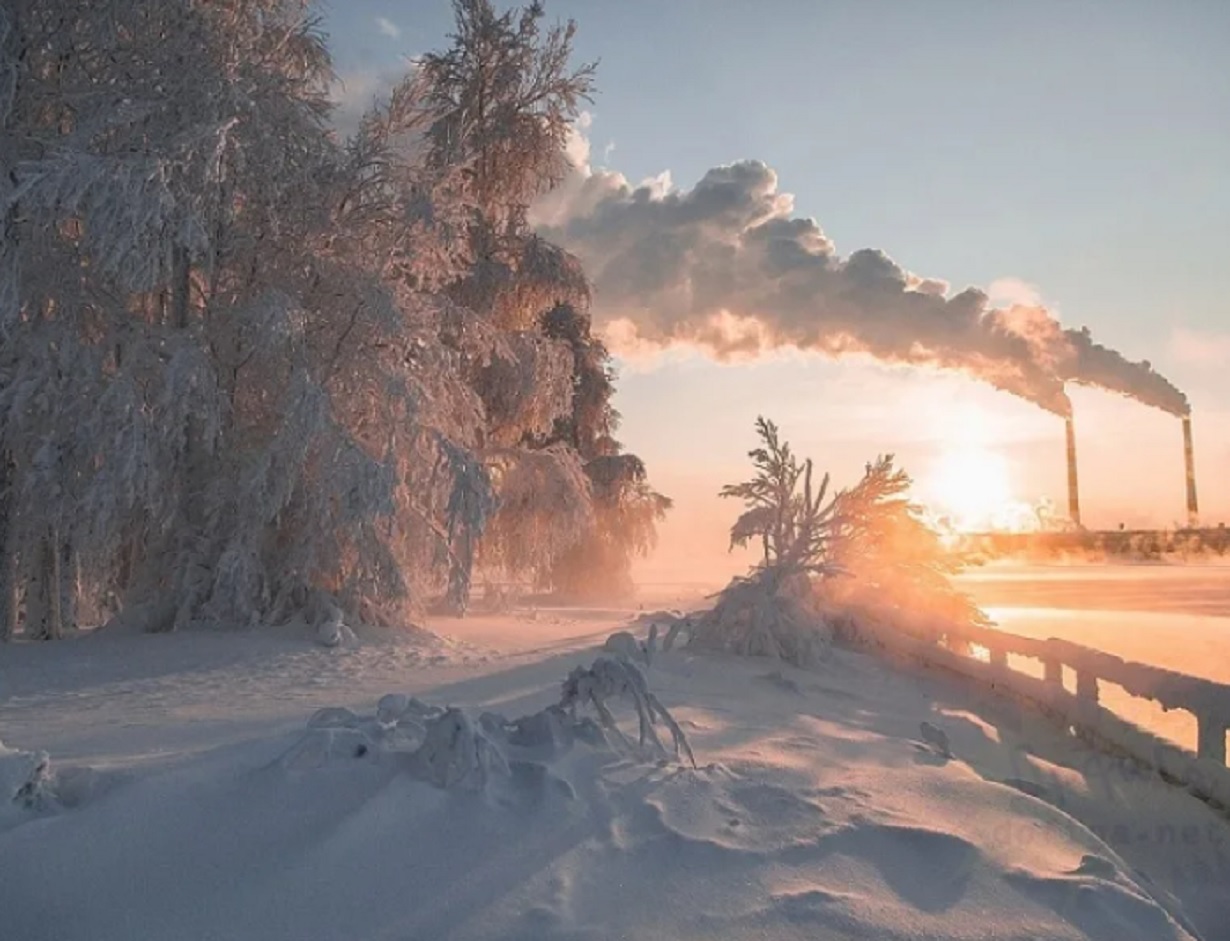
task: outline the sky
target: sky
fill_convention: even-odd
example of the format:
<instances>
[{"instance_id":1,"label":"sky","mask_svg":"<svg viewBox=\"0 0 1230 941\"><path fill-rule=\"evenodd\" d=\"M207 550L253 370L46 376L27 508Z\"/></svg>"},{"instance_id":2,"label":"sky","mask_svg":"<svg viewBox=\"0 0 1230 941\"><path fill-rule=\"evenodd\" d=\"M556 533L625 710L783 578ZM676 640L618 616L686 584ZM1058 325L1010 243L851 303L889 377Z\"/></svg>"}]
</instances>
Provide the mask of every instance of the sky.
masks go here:
<instances>
[{"instance_id":1,"label":"sky","mask_svg":"<svg viewBox=\"0 0 1230 941\"><path fill-rule=\"evenodd\" d=\"M637 182L668 173L670 184L686 192L711 168L754 157L773 169L797 216L813 217L841 255L874 246L912 273L986 290L994 301L1039 300L1068 327L1088 326L1099 341L1152 365L1187 394L1192 406L1202 519L1230 521L1230 308L1225 258L1230 243L1230 5L1218 0L1042 0L1024 5L971 0L768 0L764 2L547 0L547 15L577 20L576 61L598 59L597 94L588 109L589 161ZM1063 426L1059 419L1003 392L954 374L786 351L753 362L717 363L700 353L677 350L666 355L623 357L618 397L624 443L647 460L653 479L678 505L663 535L664 549L687 553L720 540L736 508L717 505L716 489L743 474L756 415L765 414L840 484L852 482L877 453L894 452L925 498L953 491L954 454L992 455L1014 499L1066 506ZM1099 527L1172 524L1184 518L1182 441L1178 419L1104 391L1070 388L1077 430L1084 522ZM452 20L448 0L332 0L321 8L341 81L342 122L421 52L444 46Z\"/></svg>"}]
</instances>

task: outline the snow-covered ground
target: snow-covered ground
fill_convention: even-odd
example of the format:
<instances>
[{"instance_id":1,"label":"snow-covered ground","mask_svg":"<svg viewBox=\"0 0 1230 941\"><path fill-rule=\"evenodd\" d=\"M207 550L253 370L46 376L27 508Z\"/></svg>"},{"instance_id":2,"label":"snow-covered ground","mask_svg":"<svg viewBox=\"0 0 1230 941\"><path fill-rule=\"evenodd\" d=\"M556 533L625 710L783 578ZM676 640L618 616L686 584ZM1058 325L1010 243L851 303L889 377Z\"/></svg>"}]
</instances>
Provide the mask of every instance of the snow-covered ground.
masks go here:
<instances>
[{"instance_id":1,"label":"snow-covered ground","mask_svg":"<svg viewBox=\"0 0 1230 941\"><path fill-rule=\"evenodd\" d=\"M431 623L452 640L367 638L359 648L326 650L286 633L86 637L54 644L0 646L0 738L9 748L48 751L56 768L93 767L94 773L64 773L66 807L35 812L11 806L0 812L0 938L22 941L177 939L419 939L810 938L1218 939L1230 919L1230 824L1202 803L1114 759L1086 751L1040 720L943 677L895 673L867 657L842 651L816 672L679 651L655 659L648 682L690 736L700 768L639 762L578 742L496 792L444 792L416 779L388 753L338 756L319 767L290 769L278 759L301 738L307 718L319 707L339 705L372 714L379 696L395 690L435 703L521 716L558 700L560 682L635 612L573 608ZM947 734L951 759L924 743L923 720Z\"/></svg>"}]
</instances>

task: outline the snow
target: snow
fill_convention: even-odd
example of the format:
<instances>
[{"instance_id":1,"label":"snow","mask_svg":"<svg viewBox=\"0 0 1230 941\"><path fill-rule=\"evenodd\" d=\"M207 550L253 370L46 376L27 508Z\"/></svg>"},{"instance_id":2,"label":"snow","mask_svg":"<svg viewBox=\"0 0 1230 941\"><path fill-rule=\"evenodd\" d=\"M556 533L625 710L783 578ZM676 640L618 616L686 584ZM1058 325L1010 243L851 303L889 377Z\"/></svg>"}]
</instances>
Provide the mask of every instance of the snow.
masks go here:
<instances>
[{"instance_id":1,"label":"snow","mask_svg":"<svg viewBox=\"0 0 1230 941\"><path fill-rule=\"evenodd\" d=\"M455 636L371 634L354 647L321 648L309 632L118 634L0 647L0 736L14 753L48 752L56 780L92 780L35 810L9 805L0 818L0 937L24 939L284 939L931 938L1216 939L1230 911L1230 826L1208 806L1128 764L1085 748L1039 717L940 676L900 671L844 649L810 672L765 660L672 649L640 668L647 687L685 731L699 766L608 748L600 736L571 734L560 703L561 681L577 667L592 667L606 637L618 629L646 637L634 610L542 609L532 621L525 614L432 623ZM410 759L434 723L441 759L424 769ZM610 709L630 739L638 728L631 700L611 699ZM454 743L465 739L475 760L458 765ZM508 768L477 756L494 748ZM496 774L499 787L481 786L482 774Z\"/></svg>"}]
</instances>

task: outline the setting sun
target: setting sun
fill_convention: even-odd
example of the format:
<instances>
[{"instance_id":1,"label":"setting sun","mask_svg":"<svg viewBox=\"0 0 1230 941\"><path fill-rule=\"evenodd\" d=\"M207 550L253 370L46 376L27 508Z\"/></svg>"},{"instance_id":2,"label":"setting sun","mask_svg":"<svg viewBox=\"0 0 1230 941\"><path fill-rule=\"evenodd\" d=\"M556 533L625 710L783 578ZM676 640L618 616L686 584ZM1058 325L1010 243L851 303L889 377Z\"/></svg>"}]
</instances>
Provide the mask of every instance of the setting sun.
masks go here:
<instances>
[{"instance_id":1,"label":"setting sun","mask_svg":"<svg viewBox=\"0 0 1230 941\"><path fill-rule=\"evenodd\" d=\"M1029 509L1013 496L1008 465L1003 456L979 447L966 447L943 454L921 488L923 500L936 512L949 517L953 526L962 530L1021 528L1021 511Z\"/></svg>"}]
</instances>

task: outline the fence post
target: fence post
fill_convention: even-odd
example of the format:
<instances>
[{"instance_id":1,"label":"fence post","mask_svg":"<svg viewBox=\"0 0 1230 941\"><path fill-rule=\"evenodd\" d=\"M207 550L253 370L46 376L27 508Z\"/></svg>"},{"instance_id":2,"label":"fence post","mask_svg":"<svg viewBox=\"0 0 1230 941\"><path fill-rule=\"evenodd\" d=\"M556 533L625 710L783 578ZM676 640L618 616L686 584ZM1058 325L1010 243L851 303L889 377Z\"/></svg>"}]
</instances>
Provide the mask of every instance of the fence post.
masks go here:
<instances>
[{"instance_id":1,"label":"fence post","mask_svg":"<svg viewBox=\"0 0 1230 941\"><path fill-rule=\"evenodd\" d=\"M948 649L954 653L967 657L972 655L972 651L970 642L967 638L949 633L945 635L945 643Z\"/></svg>"},{"instance_id":2,"label":"fence post","mask_svg":"<svg viewBox=\"0 0 1230 941\"><path fill-rule=\"evenodd\" d=\"M1077 670L1077 687L1076 694L1078 699L1097 703L1099 698L1098 678L1096 674L1082 670Z\"/></svg>"},{"instance_id":3,"label":"fence post","mask_svg":"<svg viewBox=\"0 0 1230 941\"><path fill-rule=\"evenodd\" d=\"M1056 660L1048 659L1044 661L1044 678L1046 683L1061 686L1063 685L1062 661Z\"/></svg>"},{"instance_id":4,"label":"fence post","mask_svg":"<svg viewBox=\"0 0 1230 941\"><path fill-rule=\"evenodd\" d=\"M1216 762L1222 765L1226 764L1226 723L1219 718L1205 714L1201 714L1196 717L1198 722L1197 751L1198 757Z\"/></svg>"}]
</instances>

